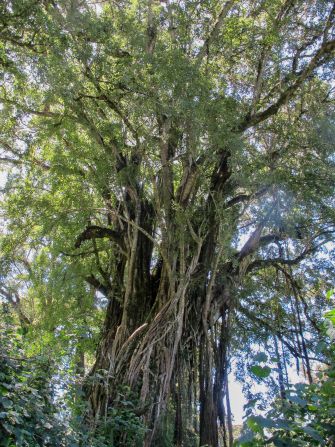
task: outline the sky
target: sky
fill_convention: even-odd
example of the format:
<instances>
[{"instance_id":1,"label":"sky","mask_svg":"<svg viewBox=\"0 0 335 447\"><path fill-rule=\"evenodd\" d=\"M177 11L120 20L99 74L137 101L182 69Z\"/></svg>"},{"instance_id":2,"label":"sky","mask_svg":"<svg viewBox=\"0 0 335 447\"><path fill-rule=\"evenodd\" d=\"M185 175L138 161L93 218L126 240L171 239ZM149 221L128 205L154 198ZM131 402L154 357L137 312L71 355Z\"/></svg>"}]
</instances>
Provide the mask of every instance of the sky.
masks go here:
<instances>
[{"instance_id":1,"label":"sky","mask_svg":"<svg viewBox=\"0 0 335 447\"><path fill-rule=\"evenodd\" d=\"M234 425L240 425L244 422L242 421L243 415L243 407L246 403L246 400L243 394L242 389L242 385L240 382L236 381L232 373L229 378L229 390L232 413L234 417L234 422L233 420Z\"/></svg>"}]
</instances>

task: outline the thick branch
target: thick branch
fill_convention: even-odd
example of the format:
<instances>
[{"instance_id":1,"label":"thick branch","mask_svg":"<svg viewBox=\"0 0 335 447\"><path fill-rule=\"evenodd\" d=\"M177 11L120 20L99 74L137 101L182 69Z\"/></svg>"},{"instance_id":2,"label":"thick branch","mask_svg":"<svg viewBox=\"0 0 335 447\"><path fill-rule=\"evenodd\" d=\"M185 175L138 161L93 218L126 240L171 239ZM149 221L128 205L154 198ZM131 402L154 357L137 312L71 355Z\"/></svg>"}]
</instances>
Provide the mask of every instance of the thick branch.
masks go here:
<instances>
[{"instance_id":1,"label":"thick branch","mask_svg":"<svg viewBox=\"0 0 335 447\"><path fill-rule=\"evenodd\" d=\"M103 284L92 274L92 275L85 277L86 282L90 284L92 286L98 291L108 298L109 296L109 289Z\"/></svg>"},{"instance_id":2,"label":"thick branch","mask_svg":"<svg viewBox=\"0 0 335 447\"><path fill-rule=\"evenodd\" d=\"M121 249L125 251L125 246L120 233L116 231L112 230L108 228L93 225L88 227L77 237L75 244L75 248L79 248L84 241L93 239L106 238L118 244Z\"/></svg>"},{"instance_id":3,"label":"thick branch","mask_svg":"<svg viewBox=\"0 0 335 447\"><path fill-rule=\"evenodd\" d=\"M271 215L273 211L273 206L269 210L266 215L258 225L254 232L250 236L240 251L238 255L238 259L241 260L247 256L254 252L261 246L269 243L278 240L278 235L274 234L271 234L261 237L261 234Z\"/></svg>"},{"instance_id":4,"label":"thick branch","mask_svg":"<svg viewBox=\"0 0 335 447\"><path fill-rule=\"evenodd\" d=\"M44 110L35 110L23 104L21 104L13 100L12 100L5 98L0 98L0 103L6 103L11 104L17 107L27 114L28 114L45 117L54 118L61 118L65 115L59 114L61 113L51 112L46 106Z\"/></svg>"},{"instance_id":5,"label":"thick branch","mask_svg":"<svg viewBox=\"0 0 335 447\"><path fill-rule=\"evenodd\" d=\"M237 0L229 0L224 4L216 22L213 28L200 50L197 56L198 63L201 63L206 54L208 53L209 47L211 44L217 37L225 19L231 8L236 1Z\"/></svg>"},{"instance_id":6,"label":"thick branch","mask_svg":"<svg viewBox=\"0 0 335 447\"><path fill-rule=\"evenodd\" d=\"M309 255L316 251L320 246L324 245L328 241L324 241L317 245L304 250L301 254L296 257L292 259L285 259L281 257L274 258L270 259L258 259L251 263L250 264L247 269L247 273L257 268L265 268L269 266L286 265L295 265L303 260Z\"/></svg>"},{"instance_id":7,"label":"thick branch","mask_svg":"<svg viewBox=\"0 0 335 447\"><path fill-rule=\"evenodd\" d=\"M306 67L299 73L294 82L290 85L282 92L277 101L266 109L262 111L247 117L239 126L237 130L242 132L249 128L254 126L276 114L282 105L286 104L295 94L299 88L308 77L312 75L314 70L324 64L331 56L335 49L335 40L324 42Z\"/></svg>"},{"instance_id":8,"label":"thick branch","mask_svg":"<svg viewBox=\"0 0 335 447\"><path fill-rule=\"evenodd\" d=\"M258 198L265 194L269 189L269 187L264 187L260 189L260 190L253 194L240 194L236 196L231 199L226 203L225 208L229 208L235 205L236 204L241 203Z\"/></svg>"}]
</instances>

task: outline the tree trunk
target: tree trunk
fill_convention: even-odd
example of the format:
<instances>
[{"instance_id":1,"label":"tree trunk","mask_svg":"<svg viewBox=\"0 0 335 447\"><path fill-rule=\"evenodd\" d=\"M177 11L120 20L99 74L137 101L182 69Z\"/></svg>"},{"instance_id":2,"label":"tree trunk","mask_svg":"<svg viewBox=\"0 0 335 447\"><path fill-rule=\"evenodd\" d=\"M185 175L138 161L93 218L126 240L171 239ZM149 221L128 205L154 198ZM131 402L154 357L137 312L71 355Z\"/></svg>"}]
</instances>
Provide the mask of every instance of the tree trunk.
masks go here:
<instances>
[{"instance_id":1,"label":"tree trunk","mask_svg":"<svg viewBox=\"0 0 335 447\"><path fill-rule=\"evenodd\" d=\"M218 447L218 438L217 409L215 403L213 377L212 369L213 365L211 359L210 349L207 344L209 340L205 340L205 335L200 347L200 364L199 368L200 390L200 446L205 445L211 447Z\"/></svg>"},{"instance_id":2,"label":"tree trunk","mask_svg":"<svg viewBox=\"0 0 335 447\"><path fill-rule=\"evenodd\" d=\"M275 352L277 360L278 374L278 379L281 399L285 401L286 397L285 387L284 380L283 367L280 354L279 351L277 338L278 337L274 336L274 340Z\"/></svg>"}]
</instances>

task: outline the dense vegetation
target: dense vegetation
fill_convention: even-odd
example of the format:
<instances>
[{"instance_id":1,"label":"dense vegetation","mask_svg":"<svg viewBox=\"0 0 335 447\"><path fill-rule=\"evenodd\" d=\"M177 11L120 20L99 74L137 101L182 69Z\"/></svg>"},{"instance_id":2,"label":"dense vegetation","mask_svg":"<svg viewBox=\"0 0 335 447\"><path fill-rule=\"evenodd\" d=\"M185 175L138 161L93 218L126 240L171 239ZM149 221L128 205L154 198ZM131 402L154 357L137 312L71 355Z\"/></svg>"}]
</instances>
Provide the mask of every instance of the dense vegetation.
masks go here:
<instances>
[{"instance_id":1,"label":"dense vegetation","mask_svg":"<svg viewBox=\"0 0 335 447\"><path fill-rule=\"evenodd\" d=\"M1 193L0 278L0 446L86 446L207 447L230 446L306 446L335 445L334 258L335 213L334 208L335 163L334 144L334 34L335 2L327 0L117 0L3 0L0 4L0 130ZM232 371L243 384L247 401L245 422L240 438L235 440L229 383ZM293 368L300 374L300 383L292 383Z\"/></svg>"}]
</instances>

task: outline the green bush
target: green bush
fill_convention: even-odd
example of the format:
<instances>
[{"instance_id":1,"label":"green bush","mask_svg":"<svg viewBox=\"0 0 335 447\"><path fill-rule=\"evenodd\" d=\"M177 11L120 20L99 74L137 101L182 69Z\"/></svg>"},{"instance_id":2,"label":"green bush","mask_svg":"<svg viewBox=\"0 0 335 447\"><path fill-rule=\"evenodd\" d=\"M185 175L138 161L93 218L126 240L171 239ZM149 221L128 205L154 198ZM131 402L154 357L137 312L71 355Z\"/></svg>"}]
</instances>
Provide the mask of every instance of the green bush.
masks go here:
<instances>
[{"instance_id":1,"label":"green bush","mask_svg":"<svg viewBox=\"0 0 335 447\"><path fill-rule=\"evenodd\" d=\"M286 400L276 399L273 404L271 409L265 416L253 415L248 419L242 435L236 444L242 447L254 447L272 445L277 447L322 446L335 446L335 343L335 311L331 310L325 314L324 330L331 340L330 348L326 352L330 365L327 369L318 374L316 382L310 385L299 383L286 390Z\"/></svg>"}]
</instances>

